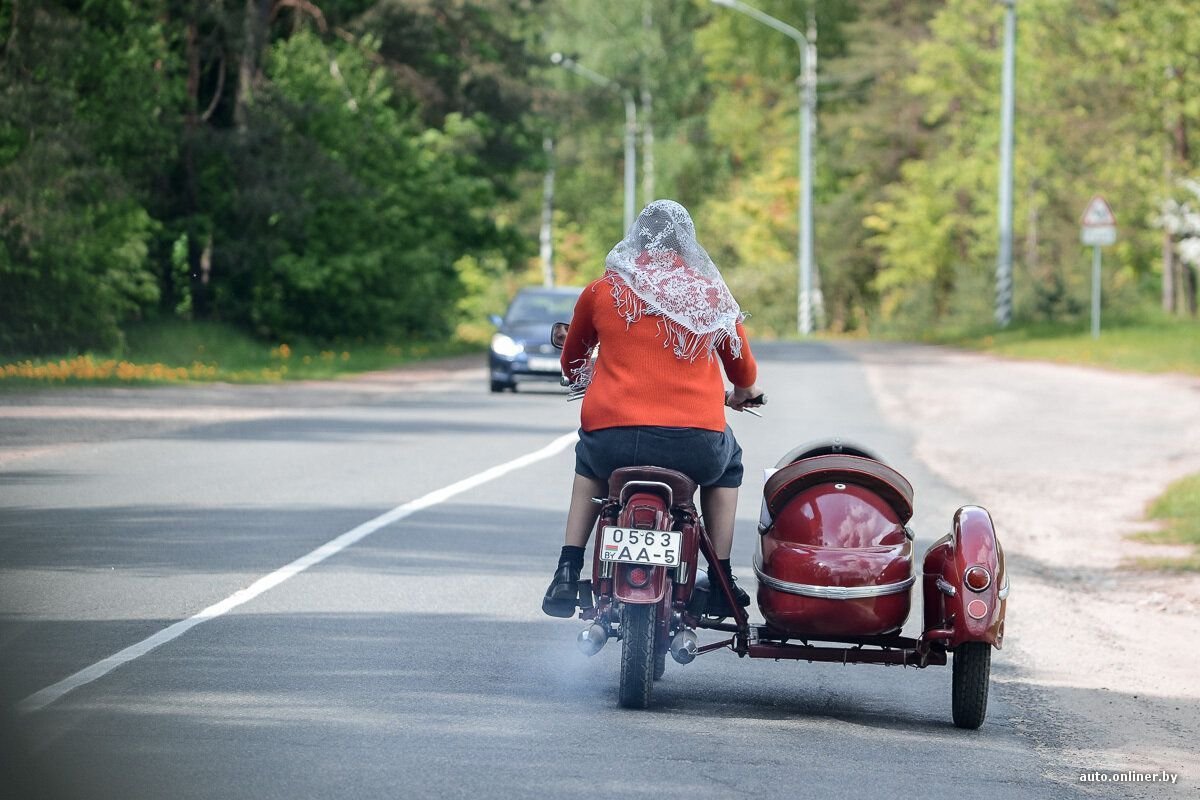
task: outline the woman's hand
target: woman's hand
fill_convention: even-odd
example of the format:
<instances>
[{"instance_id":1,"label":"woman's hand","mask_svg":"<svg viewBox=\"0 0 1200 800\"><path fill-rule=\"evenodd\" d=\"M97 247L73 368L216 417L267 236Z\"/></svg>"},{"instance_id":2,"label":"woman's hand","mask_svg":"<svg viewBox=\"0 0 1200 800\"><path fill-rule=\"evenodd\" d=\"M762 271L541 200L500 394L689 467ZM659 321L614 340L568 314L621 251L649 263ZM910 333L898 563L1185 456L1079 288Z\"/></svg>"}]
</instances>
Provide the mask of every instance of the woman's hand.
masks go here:
<instances>
[{"instance_id":1,"label":"woman's hand","mask_svg":"<svg viewBox=\"0 0 1200 800\"><path fill-rule=\"evenodd\" d=\"M763 405L767 402L765 395L757 383L747 387L736 387L726 394L725 404L729 407L739 411L749 408Z\"/></svg>"}]
</instances>

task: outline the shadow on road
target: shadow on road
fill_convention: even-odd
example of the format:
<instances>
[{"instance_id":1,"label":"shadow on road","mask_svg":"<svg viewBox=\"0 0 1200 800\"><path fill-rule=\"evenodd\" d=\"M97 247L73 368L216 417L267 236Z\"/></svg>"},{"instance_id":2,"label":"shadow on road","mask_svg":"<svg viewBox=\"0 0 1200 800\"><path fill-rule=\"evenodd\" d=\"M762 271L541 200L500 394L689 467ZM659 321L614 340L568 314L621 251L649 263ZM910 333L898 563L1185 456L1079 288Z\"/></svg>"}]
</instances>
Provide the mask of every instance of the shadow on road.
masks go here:
<instances>
[{"instance_id":1,"label":"shadow on road","mask_svg":"<svg viewBox=\"0 0 1200 800\"><path fill-rule=\"evenodd\" d=\"M235 796L250 797L345 796L350 781L356 797L382 797L403 784L402 796L566 796L584 768L595 790L640 786L657 796L739 796L759 788L763 797L793 796L796 781L806 786L805 796L831 796L876 774L894 796L934 796L952 792L968 775L999 797L1075 796L1066 777L1020 772L1022 710L1011 705L1022 677L1001 661L991 719L980 732L959 731L949 724L949 669L912 670L740 661L730 654L712 654L685 668L670 664L649 711L622 711L615 702L619 647L613 644L591 661L573 652L574 625L552 621L513 621L480 614L245 614L223 618L83 689L33 718L5 719L8 761L24 780L34 776L51 797L164 797ZM764 758L783 738L795 756L782 762Z\"/></svg>"}]
</instances>

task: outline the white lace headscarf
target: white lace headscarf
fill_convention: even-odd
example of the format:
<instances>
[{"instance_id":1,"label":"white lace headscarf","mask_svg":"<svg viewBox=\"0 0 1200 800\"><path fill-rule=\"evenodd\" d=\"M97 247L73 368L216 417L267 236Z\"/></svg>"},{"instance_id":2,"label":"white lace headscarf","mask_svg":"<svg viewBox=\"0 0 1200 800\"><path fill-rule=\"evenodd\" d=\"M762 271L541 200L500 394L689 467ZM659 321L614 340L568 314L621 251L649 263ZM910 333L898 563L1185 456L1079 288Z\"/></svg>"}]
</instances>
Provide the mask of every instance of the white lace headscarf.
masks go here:
<instances>
[{"instance_id":1,"label":"white lace headscarf","mask_svg":"<svg viewBox=\"0 0 1200 800\"><path fill-rule=\"evenodd\" d=\"M605 261L618 311L630 325L646 314L662 317L668 335L664 345L672 348L677 358L694 361L701 353L710 357L716 347L727 340L734 358L741 356L741 342L735 326L744 316L712 260L696 239L694 223L684 206L670 200L656 200L645 207L622 240L609 253Z\"/></svg>"}]
</instances>

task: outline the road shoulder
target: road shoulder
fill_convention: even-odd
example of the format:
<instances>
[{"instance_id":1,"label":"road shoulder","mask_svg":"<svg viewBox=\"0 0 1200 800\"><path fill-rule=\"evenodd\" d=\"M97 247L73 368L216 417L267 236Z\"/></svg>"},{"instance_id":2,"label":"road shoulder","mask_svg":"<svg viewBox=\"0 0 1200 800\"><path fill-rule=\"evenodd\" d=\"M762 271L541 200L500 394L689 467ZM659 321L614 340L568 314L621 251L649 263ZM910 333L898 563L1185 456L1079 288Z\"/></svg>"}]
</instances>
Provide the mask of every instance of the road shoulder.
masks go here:
<instances>
[{"instance_id":1,"label":"road shoulder","mask_svg":"<svg viewBox=\"0 0 1200 800\"><path fill-rule=\"evenodd\" d=\"M1179 791L1200 789L1200 764L1194 745L1200 734L1200 686L1194 676L1200 657L1200 577L1134 572L1123 565L1145 547L1125 538L1141 528L1145 506L1174 479L1200 470L1200 379L1174 375L1141 375L1006 359L939 348L904 345L855 344L846 349L862 361L881 409L892 423L912 433L918 457L943 478L978 498L992 512L1010 560L1013 586L1005 657L1019 666L1020 682L1052 701L1054 709L1029 709L1063 728L1066 746L1062 759L1079 770L1163 770L1180 772ZM1145 784L1126 788L1158 795L1162 787Z\"/></svg>"}]
</instances>

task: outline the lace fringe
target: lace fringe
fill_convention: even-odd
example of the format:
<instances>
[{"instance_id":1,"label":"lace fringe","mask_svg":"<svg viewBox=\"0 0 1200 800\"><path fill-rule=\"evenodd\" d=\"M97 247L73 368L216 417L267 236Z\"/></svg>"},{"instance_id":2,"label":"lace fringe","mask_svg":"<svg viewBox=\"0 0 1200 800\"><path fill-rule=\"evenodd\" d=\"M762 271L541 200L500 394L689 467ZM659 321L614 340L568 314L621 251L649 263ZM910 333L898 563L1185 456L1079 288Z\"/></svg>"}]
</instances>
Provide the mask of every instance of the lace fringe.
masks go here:
<instances>
[{"instance_id":1,"label":"lace fringe","mask_svg":"<svg viewBox=\"0 0 1200 800\"><path fill-rule=\"evenodd\" d=\"M604 278L611 286L617 312L627 322L627 327L639 321L646 315L658 317L658 330L664 334L664 348L671 347L676 357L682 360L695 361L703 352L710 360L716 348L728 342L731 355L736 359L741 357L741 339L724 329L701 334L688 330L677 322L663 316L638 296L617 273L609 271ZM746 315L740 314L738 320L742 321Z\"/></svg>"},{"instance_id":2,"label":"lace fringe","mask_svg":"<svg viewBox=\"0 0 1200 800\"><path fill-rule=\"evenodd\" d=\"M568 367L568 377L570 381L568 385L568 401L579 399L584 395L594 375L595 356L594 351L587 357L572 361Z\"/></svg>"}]
</instances>

